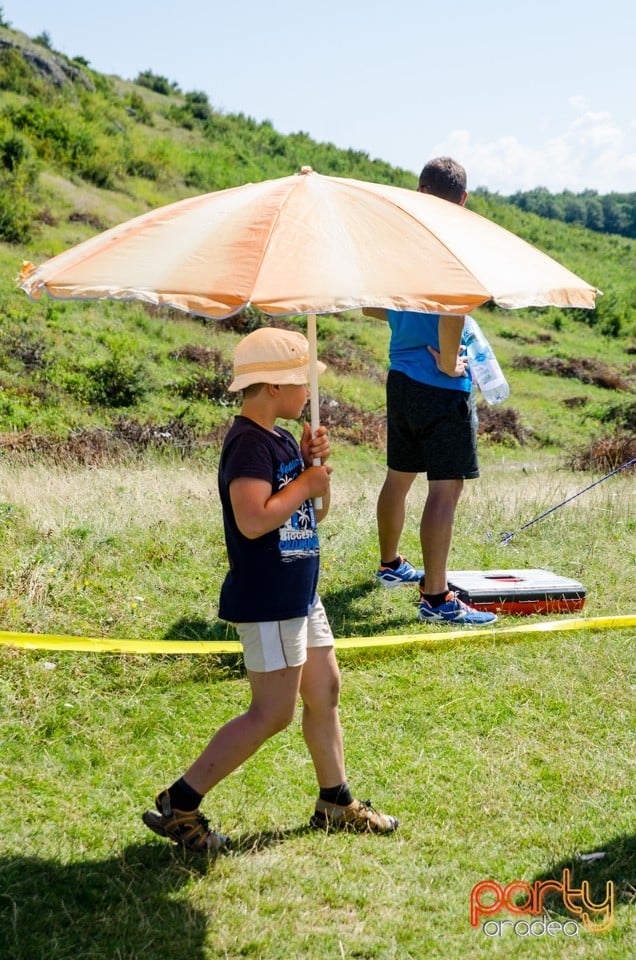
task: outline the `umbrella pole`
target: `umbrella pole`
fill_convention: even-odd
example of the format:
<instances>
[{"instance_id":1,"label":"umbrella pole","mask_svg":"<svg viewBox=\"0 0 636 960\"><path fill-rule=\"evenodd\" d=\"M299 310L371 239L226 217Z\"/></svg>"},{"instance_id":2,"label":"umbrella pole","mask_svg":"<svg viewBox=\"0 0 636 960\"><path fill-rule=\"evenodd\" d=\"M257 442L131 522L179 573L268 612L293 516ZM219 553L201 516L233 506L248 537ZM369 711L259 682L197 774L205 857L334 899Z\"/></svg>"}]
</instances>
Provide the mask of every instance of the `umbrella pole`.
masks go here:
<instances>
[{"instance_id":1,"label":"umbrella pole","mask_svg":"<svg viewBox=\"0 0 636 960\"><path fill-rule=\"evenodd\" d=\"M317 356L317 323L315 314L307 314L307 337L309 345L309 372L310 404L310 421L312 436L314 435L319 425L319 398ZM322 509L322 498L314 498L314 509ZM320 459L314 459L313 465L320 466Z\"/></svg>"}]
</instances>

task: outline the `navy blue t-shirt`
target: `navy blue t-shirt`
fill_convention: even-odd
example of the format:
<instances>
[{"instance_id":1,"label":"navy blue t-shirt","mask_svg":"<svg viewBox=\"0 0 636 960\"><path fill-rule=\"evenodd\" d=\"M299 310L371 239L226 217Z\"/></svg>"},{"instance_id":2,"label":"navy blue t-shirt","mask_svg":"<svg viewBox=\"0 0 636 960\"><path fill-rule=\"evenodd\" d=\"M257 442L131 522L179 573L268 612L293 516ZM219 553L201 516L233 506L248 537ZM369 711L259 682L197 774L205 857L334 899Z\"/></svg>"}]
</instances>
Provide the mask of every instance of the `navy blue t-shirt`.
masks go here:
<instances>
[{"instance_id":1,"label":"navy blue t-shirt","mask_svg":"<svg viewBox=\"0 0 636 960\"><path fill-rule=\"evenodd\" d=\"M219 464L218 483L230 569L221 588L218 616L231 622L252 622L282 620L306 616L316 594L319 572L319 545L315 515L312 500L306 500L283 526L255 539L248 539L238 529L233 512L229 492L230 483L236 478L255 478L267 481L275 494L305 469L298 443L288 431L278 425L273 433L248 418L238 415L224 440Z\"/></svg>"}]
</instances>

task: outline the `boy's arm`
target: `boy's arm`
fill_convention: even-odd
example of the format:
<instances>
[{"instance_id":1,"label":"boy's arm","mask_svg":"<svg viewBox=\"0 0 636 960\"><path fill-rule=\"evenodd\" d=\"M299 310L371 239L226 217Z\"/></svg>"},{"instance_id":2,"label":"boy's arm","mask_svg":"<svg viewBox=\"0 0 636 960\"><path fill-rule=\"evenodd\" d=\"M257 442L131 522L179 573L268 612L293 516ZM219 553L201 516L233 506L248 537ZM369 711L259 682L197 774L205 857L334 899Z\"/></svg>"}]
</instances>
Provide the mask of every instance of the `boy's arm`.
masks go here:
<instances>
[{"instance_id":1,"label":"boy's arm","mask_svg":"<svg viewBox=\"0 0 636 960\"><path fill-rule=\"evenodd\" d=\"M438 331L440 350L438 351L429 345L429 350L434 357L438 368L447 375L453 377L461 377L465 375L468 363L467 357L460 355L460 347L462 334L464 326L464 315L453 315L443 314L439 316Z\"/></svg>"},{"instance_id":2,"label":"boy's arm","mask_svg":"<svg viewBox=\"0 0 636 960\"><path fill-rule=\"evenodd\" d=\"M229 489L230 498L235 519L240 532L249 539L255 539L280 527L287 521L305 500L320 497L328 503L330 466L308 467L296 478L276 493L272 493L272 487L269 482L258 478L239 477L231 481Z\"/></svg>"}]
</instances>

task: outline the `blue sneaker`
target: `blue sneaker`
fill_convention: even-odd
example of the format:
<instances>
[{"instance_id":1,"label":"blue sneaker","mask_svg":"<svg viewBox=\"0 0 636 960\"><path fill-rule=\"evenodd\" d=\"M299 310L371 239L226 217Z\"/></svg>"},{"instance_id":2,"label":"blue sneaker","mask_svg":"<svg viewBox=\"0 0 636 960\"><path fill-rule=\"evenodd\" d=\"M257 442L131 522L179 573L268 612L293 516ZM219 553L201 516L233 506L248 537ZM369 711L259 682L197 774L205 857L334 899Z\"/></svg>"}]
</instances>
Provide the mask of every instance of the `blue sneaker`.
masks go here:
<instances>
[{"instance_id":1,"label":"blue sneaker","mask_svg":"<svg viewBox=\"0 0 636 960\"><path fill-rule=\"evenodd\" d=\"M393 588L402 585L411 585L419 583L424 574L424 570L419 570L413 567L411 563L403 557L400 557L401 562L396 569L384 566L380 566L376 573L376 582L386 588Z\"/></svg>"},{"instance_id":2,"label":"blue sneaker","mask_svg":"<svg viewBox=\"0 0 636 960\"><path fill-rule=\"evenodd\" d=\"M453 623L463 625L483 625L492 623L498 619L495 613L477 610L469 606L458 598L457 593L449 592L444 603L437 607L433 608L428 601L422 598L420 601L417 619L421 622L436 622Z\"/></svg>"}]
</instances>

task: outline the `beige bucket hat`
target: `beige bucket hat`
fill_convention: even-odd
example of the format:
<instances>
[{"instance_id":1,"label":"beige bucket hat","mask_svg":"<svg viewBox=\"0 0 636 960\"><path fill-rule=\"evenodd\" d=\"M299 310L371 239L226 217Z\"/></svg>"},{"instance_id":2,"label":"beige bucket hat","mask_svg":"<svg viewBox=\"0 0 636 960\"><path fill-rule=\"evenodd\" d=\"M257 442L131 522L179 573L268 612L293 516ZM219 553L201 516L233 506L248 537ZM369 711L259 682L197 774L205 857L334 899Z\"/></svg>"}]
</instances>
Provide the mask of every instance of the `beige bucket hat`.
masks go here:
<instances>
[{"instance_id":1,"label":"beige bucket hat","mask_svg":"<svg viewBox=\"0 0 636 960\"><path fill-rule=\"evenodd\" d=\"M254 383L287 384L295 384L300 385L309 383L309 345L305 336L298 332L285 329L265 327L255 330L238 342L234 354L234 378L228 389L232 391L239 391ZM319 360L317 364L318 374L323 373L327 367Z\"/></svg>"}]
</instances>

